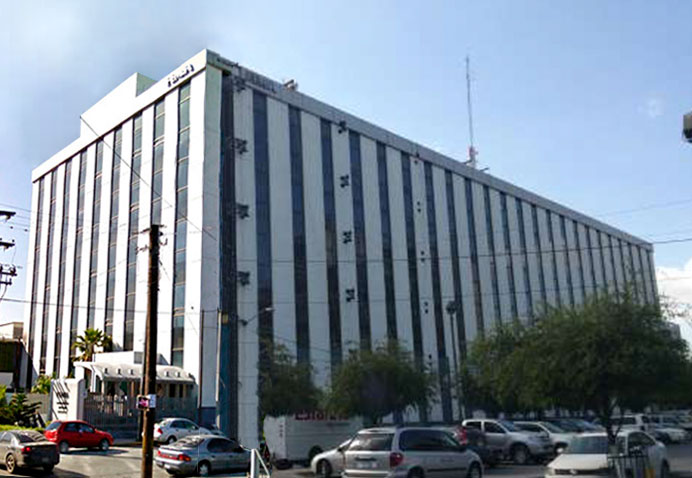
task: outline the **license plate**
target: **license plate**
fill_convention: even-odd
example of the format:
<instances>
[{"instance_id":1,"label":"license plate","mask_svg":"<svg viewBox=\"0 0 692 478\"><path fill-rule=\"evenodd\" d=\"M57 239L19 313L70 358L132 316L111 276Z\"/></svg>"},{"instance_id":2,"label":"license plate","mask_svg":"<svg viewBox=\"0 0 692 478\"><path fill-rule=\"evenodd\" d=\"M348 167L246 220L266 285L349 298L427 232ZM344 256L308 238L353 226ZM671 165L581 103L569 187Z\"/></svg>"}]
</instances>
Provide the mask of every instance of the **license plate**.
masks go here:
<instances>
[{"instance_id":1,"label":"license plate","mask_svg":"<svg viewBox=\"0 0 692 478\"><path fill-rule=\"evenodd\" d=\"M48 457L43 457L42 460L43 463L50 463L50 458Z\"/></svg>"},{"instance_id":2,"label":"license plate","mask_svg":"<svg viewBox=\"0 0 692 478\"><path fill-rule=\"evenodd\" d=\"M377 463L375 462L358 462L357 464L357 468L364 469L373 469L377 467Z\"/></svg>"}]
</instances>

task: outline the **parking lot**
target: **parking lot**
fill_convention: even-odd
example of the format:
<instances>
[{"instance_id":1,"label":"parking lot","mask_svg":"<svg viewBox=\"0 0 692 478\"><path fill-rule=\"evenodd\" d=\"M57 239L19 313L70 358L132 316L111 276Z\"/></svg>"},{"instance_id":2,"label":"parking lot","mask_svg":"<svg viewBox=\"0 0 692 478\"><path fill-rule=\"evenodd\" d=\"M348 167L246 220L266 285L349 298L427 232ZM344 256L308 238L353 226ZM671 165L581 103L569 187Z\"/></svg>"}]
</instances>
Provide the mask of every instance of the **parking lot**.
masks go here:
<instances>
[{"instance_id":1,"label":"parking lot","mask_svg":"<svg viewBox=\"0 0 692 478\"><path fill-rule=\"evenodd\" d=\"M52 475L47 475L38 470L32 471L20 471L19 475L9 475L4 469L0 470L0 476L19 476L67 478L100 477L105 478L128 477L136 477L140 475L140 461L141 449L132 447L113 447L107 452L86 451L76 450L61 456L61 461ZM681 478L692 478L692 443L681 445L673 445L668 447L668 454L670 459L673 476ZM527 478L542 477L545 467L541 465L516 466L508 464L486 470L486 476ZM295 467L289 470L275 471L272 475L278 478L305 477L313 476L308 469ZM167 473L155 467L154 476L158 478L169 477ZM219 474L214 476L221 478L238 475Z\"/></svg>"}]
</instances>

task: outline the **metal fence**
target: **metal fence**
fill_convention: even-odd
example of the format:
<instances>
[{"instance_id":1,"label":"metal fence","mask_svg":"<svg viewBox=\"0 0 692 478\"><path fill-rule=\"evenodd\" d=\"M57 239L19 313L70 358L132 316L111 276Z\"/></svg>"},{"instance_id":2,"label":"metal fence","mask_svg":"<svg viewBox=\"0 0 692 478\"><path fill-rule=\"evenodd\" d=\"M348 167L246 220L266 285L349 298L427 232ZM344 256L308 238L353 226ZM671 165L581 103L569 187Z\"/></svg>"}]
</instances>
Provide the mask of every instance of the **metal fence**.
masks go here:
<instances>
[{"instance_id":1,"label":"metal fence","mask_svg":"<svg viewBox=\"0 0 692 478\"><path fill-rule=\"evenodd\" d=\"M139 428L139 422L140 412L137 408L137 401L135 396L106 396L98 394L89 394L84 401L84 419L96 427L110 432L117 437L135 437ZM157 420L168 417L180 417L194 420L197 414L196 401L194 397L177 398L165 397L157 397L157 403L156 414Z\"/></svg>"}]
</instances>

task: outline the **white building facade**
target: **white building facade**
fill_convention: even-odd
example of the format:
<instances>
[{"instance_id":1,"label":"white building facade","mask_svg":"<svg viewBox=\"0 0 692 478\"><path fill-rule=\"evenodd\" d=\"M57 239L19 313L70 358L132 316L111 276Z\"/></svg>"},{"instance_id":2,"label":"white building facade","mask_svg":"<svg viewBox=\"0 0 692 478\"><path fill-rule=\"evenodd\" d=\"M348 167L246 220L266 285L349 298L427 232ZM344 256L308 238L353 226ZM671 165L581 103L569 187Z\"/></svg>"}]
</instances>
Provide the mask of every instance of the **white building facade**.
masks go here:
<instances>
[{"instance_id":1,"label":"white building facade","mask_svg":"<svg viewBox=\"0 0 692 478\"><path fill-rule=\"evenodd\" d=\"M163 226L159 291L158 350L166 363L181 367L194 378L199 414L207 421L217 416L222 427L248 444L257 439L258 366L266 341L284 344L302 362L311 363L317 385L327 386L331 372L353 347L371 347L391 337L406 343L419 363L430 364L440 376L440 401L429 410L404 417L408 421L447 422L458 419L460 411L448 381L469 343L482 332L517 317L528 321L545 304L579 305L586 296L606 289L615 292L630 284L640 300L650 302L657 297L651 244L472 168L313 99L205 50L157 83L136 73L84 114L79 138L33 171L32 216L24 337L31 361L21 370L28 385L39 373L70 375L73 340L89 326L111 334L116 351L143 351L147 293L147 235L140 233L156 222Z\"/></svg>"}]
</instances>

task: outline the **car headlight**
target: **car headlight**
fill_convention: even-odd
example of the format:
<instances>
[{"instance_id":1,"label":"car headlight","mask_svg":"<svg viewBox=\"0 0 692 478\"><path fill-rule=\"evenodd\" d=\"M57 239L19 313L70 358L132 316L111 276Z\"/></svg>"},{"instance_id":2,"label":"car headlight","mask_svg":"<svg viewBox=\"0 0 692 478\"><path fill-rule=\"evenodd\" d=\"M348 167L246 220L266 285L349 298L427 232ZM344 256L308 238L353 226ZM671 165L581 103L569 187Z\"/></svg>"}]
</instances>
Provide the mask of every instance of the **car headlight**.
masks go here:
<instances>
[{"instance_id":1,"label":"car headlight","mask_svg":"<svg viewBox=\"0 0 692 478\"><path fill-rule=\"evenodd\" d=\"M555 471L556 470L552 467L547 467L546 470L546 475L550 475L551 476L556 474Z\"/></svg>"}]
</instances>

